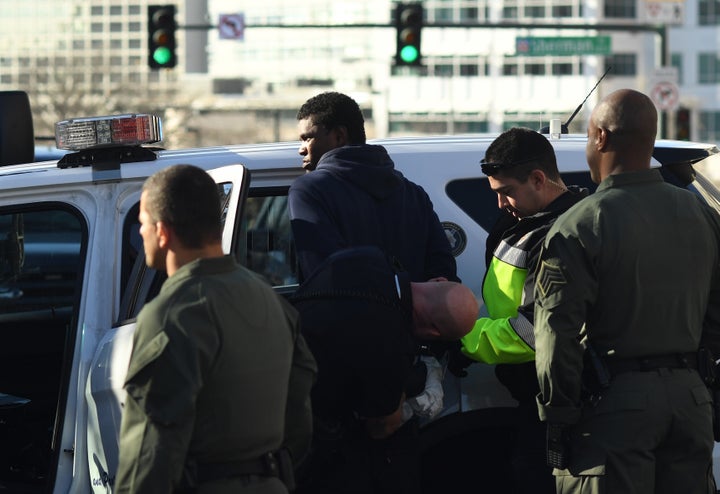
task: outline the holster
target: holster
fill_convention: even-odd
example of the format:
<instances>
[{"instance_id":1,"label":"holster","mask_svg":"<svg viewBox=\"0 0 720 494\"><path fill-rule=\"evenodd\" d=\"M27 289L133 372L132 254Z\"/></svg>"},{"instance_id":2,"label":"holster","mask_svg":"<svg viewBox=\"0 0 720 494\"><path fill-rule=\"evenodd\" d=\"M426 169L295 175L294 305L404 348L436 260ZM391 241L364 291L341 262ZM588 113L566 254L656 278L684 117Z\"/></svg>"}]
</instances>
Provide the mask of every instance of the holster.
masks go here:
<instances>
[{"instance_id":1,"label":"holster","mask_svg":"<svg viewBox=\"0 0 720 494\"><path fill-rule=\"evenodd\" d=\"M612 377L606 363L597 353L588 341L583 356L584 365L583 367L582 380L583 388L587 398L591 400L597 398L601 392L609 387Z\"/></svg>"},{"instance_id":2,"label":"holster","mask_svg":"<svg viewBox=\"0 0 720 494\"><path fill-rule=\"evenodd\" d=\"M718 365L710 351L701 347L698 351L697 357L698 365L698 373L710 391L712 399L713 423L713 434L715 442L720 442L720 383Z\"/></svg>"}]
</instances>

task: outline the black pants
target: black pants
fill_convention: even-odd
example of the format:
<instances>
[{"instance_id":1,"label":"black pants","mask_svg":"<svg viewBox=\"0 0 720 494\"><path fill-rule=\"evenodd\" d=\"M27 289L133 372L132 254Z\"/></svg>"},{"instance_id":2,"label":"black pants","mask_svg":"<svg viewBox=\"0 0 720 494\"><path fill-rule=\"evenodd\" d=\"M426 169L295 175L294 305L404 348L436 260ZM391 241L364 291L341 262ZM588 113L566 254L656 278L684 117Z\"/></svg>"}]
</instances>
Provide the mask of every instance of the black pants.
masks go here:
<instances>
[{"instance_id":1,"label":"black pants","mask_svg":"<svg viewBox=\"0 0 720 494\"><path fill-rule=\"evenodd\" d=\"M359 429L339 440L330 441L314 438L312 452L299 475L296 494L415 494L421 491L420 478L419 436L416 420L411 420L388 438L381 440L371 440Z\"/></svg>"},{"instance_id":2,"label":"black pants","mask_svg":"<svg viewBox=\"0 0 720 494\"><path fill-rule=\"evenodd\" d=\"M555 480L552 474L552 469L546 465L545 455L546 441L546 425L539 420L536 403L532 401L522 401L517 410L516 433L513 446L511 459L514 476L514 488L511 492L515 494L556 494Z\"/></svg>"}]
</instances>

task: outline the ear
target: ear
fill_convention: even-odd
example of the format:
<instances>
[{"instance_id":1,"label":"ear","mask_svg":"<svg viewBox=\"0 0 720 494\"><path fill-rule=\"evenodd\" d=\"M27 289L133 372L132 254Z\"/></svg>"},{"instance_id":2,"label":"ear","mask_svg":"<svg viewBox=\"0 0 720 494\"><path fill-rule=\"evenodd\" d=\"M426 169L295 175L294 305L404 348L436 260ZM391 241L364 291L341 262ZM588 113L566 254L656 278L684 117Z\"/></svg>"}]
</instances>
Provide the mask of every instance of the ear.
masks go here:
<instances>
[{"instance_id":1,"label":"ear","mask_svg":"<svg viewBox=\"0 0 720 494\"><path fill-rule=\"evenodd\" d=\"M528 179L535 189L538 190L545 184L547 178L543 171L537 169L531 171Z\"/></svg>"},{"instance_id":2,"label":"ear","mask_svg":"<svg viewBox=\"0 0 720 494\"><path fill-rule=\"evenodd\" d=\"M337 126L333 131L338 146L344 146L349 144L349 134L346 126Z\"/></svg>"},{"instance_id":3,"label":"ear","mask_svg":"<svg viewBox=\"0 0 720 494\"><path fill-rule=\"evenodd\" d=\"M595 143L597 151L606 151L608 147L609 143L609 131L605 128L599 127L596 136L596 143Z\"/></svg>"},{"instance_id":4,"label":"ear","mask_svg":"<svg viewBox=\"0 0 720 494\"><path fill-rule=\"evenodd\" d=\"M167 248L169 246L173 233L172 229L168 225L161 221L157 223L156 227L158 243L158 246L163 249Z\"/></svg>"}]
</instances>

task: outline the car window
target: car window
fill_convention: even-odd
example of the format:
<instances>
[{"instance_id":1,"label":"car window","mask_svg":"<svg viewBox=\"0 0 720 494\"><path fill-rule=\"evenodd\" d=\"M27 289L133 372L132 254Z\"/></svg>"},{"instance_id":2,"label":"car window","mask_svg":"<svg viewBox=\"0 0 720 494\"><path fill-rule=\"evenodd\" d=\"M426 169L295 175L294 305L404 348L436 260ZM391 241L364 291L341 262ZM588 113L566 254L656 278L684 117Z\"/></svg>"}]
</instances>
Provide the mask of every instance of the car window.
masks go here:
<instances>
[{"instance_id":1,"label":"car window","mask_svg":"<svg viewBox=\"0 0 720 494\"><path fill-rule=\"evenodd\" d=\"M163 282L167 277L166 273L147 268L143 248L142 239L139 233L140 224L138 219L139 211L139 202L130 208L123 225L123 233L121 261L121 299L119 317L120 322L136 317L143 305L151 300L158 294ZM218 190L222 211L222 217L223 225L226 218L233 185L231 182L218 183Z\"/></svg>"},{"instance_id":2,"label":"car window","mask_svg":"<svg viewBox=\"0 0 720 494\"><path fill-rule=\"evenodd\" d=\"M452 201L486 231L490 231L500 218L501 212L497 205L497 194L492 190L486 177L475 178L450 181L446 187L446 193ZM598 185L593 183L588 172L568 172L561 174L563 181L566 185L575 185L587 188L593 193Z\"/></svg>"},{"instance_id":3,"label":"car window","mask_svg":"<svg viewBox=\"0 0 720 494\"><path fill-rule=\"evenodd\" d=\"M52 444L58 440L60 424L55 422L55 414L65 399L63 380L70 363L75 342L78 303L80 297L87 240L87 229L83 217L75 210L63 205L53 204L32 205L32 209L0 209L0 406L0 439L4 452L0 457L0 483L22 492L30 492L29 487L43 486L57 460Z\"/></svg>"},{"instance_id":4,"label":"car window","mask_svg":"<svg viewBox=\"0 0 720 494\"><path fill-rule=\"evenodd\" d=\"M246 201L243 216L236 255L239 262L262 276L273 286L278 287L298 284L295 247L291 232L287 196L287 188L253 189Z\"/></svg>"}]
</instances>

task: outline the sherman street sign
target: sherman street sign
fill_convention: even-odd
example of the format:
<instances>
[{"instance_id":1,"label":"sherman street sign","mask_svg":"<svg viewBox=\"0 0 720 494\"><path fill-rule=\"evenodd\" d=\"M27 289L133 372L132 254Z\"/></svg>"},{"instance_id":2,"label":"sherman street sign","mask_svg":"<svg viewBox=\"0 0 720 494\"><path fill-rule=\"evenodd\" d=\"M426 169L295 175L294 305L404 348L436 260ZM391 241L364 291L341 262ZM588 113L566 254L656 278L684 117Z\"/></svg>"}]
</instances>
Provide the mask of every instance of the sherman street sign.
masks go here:
<instances>
[{"instance_id":1,"label":"sherman street sign","mask_svg":"<svg viewBox=\"0 0 720 494\"><path fill-rule=\"evenodd\" d=\"M592 37L516 37L516 56L561 56L584 55L607 55L611 54L611 36L596 36Z\"/></svg>"}]
</instances>

